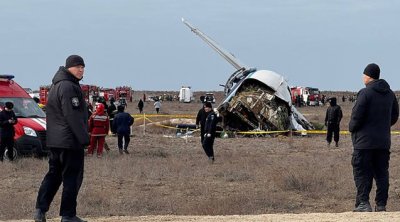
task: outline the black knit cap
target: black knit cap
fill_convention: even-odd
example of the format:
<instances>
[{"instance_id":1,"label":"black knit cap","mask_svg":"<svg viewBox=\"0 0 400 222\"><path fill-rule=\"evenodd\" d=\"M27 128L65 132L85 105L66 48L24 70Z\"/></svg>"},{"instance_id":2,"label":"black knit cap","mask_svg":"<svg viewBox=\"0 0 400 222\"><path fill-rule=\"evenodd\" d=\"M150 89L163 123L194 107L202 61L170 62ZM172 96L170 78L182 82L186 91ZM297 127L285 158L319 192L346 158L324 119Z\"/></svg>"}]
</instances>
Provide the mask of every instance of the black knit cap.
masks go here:
<instances>
[{"instance_id":1,"label":"black knit cap","mask_svg":"<svg viewBox=\"0 0 400 222\"><path fill-rule=\"evenodd\" d=\"M6 102L5 105L5 107L9 109L13 109L14 106L12 102Z\"/></svg>"},{"instance_id":2,"label":"black knit cap","mask_svg":"<svg viewBox=\"0 0 400 222\"><path fill-rule=\"evenodd\" d=\"M337 101L336 97L331 97L330 99L329 97L329 102L331 106L333 106L337 105Z\"/></svg>"},{"instance_id":3,"label":"black knit cap","mask_svg":"<svg viewBox=\"0 0 400 222\"><path fill-rule=\"evenodd\" d=\"M212 106L211 102L205 102L204 105L204 107L212 108Z\"/></svg>"},{"instance_id":4,"label":"black knit cap","mask_svg":"<svg viewBox=\"0 0 400 222\"><path fill-rule=\"evenodd\" d=\"M364 74L374 79L379 79L380 75L380 69L378 65L374 63L370 63L372 64L368 64L364 70Z\"/></svg>"},{"instance_id":5,"label":"black knit cap","mask_svg":"<svg viewBox=\"0 0 400 222\"><path fill-rule=\"evenodd\" d=\"M84 61L82 57L78 55L71 55L66 59L66 63L65 68L68 68L81 65L85 67L85 65Z\"/></svg>"}]
</instances>

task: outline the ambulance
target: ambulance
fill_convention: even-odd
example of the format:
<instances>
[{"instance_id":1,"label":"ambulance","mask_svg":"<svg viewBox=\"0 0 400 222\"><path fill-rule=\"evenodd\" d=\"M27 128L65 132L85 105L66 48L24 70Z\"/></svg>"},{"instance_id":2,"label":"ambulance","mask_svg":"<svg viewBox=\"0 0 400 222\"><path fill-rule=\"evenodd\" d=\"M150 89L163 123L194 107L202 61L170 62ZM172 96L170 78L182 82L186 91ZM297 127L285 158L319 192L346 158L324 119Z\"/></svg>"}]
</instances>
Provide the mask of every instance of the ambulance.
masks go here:
<instances>
[{"instance_id":1,"label":"ambulance","mask_svg":"<svg viewBox=\"0 0 400 222\"><path fill-rule=\"evenodd\" d=\"M38 105L29 95L24 89L13 80L14 76L12 75L0 75L0 111L3 110L6 102L12 102L14 106L13 110L18 120L18 123L14 125L15 131L15 138L14 136L15 143L13 151L14 158L25 155L42 156L46 155L49 151L46 146L46 116L42 109ZM3 157L7 158L7 154ZM7 149L5 152L9 152Z\"/></svg>"}]
</instances>

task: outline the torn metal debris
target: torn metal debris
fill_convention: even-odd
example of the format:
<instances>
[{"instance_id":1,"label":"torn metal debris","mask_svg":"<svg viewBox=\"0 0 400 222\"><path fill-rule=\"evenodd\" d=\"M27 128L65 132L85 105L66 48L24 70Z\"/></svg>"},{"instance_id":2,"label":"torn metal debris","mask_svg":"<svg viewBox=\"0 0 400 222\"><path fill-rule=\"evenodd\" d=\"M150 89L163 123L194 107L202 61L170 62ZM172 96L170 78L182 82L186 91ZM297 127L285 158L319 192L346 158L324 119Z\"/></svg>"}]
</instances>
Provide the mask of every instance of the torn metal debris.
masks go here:
<instances>
[{"instance_id":1,"label":"torn metal debris","mask_svg":"<svg viewBox=\"0 0 400 222\"><path fill-rule=\"evenodd\" d=\"M290 88L283 76L271 71L265 70L258 70L254 68L249 68L243 65L231 54L221 47L214 41L182 18L183 22L196 34L234 67L237 69L228 79L224 86L225 98L222 103L218 106L217 110L223 119L223 127L228 130L242 131L263 130L267 131L296 130L308 130L314 128L292 104Z\"/></svg>"}]
</instances>

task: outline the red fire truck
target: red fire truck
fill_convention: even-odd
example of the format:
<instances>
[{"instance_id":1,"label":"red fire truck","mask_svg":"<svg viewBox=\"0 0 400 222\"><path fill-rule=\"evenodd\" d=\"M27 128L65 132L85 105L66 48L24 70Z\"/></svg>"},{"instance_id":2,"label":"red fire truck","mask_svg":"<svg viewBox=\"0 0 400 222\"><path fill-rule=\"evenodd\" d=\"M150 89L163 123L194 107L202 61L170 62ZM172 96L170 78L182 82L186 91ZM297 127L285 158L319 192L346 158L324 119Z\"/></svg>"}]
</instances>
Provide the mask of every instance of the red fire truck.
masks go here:
<instances>
[{"instance_id":1,"label":"red fire truck","mask_svg":"<svg viewBox=\"0 0 400 222\"><path fill-rule=\"evenodd\" d=\"M310 106L318 106L321 99L321 95L319 90L318 88L308 87L302 87L296 86L298 87L292 87L291 90L292 103L295 104L296 104L296 99L299 95L301 103Z\"/></svg>"},{"instance_id":2,"label":"red fire truck","mask_svg":"<svg viewBox=\"0 0 400 222\"><path fill-rule=\"evenodd\" d=\"M125 99L130 101L131 103L132 101L133 92L131 87L127 86L122 86L120 87L116 87L116 100L118 100Z\"/></svg>"},{"instance_id":3,"label":"red fire truck","mask_svg":"<svg viewBox=\"0 0 400 222\"><path fill-rule=\"evenodd\" d=\"M14 125L15 131L15 143L13 153L15 158L19 155L30 155L41 156L47 154L48 150L46 146L46 116L42 109L38 105L29 95L24 89L13 80L14 76L12 75L0 75L0 110L3 109L6 102L11 102L15 105L13 109L18 120L18 123Z\"/></svg>"},{"instance_id":4,"label":"red fire truck","mask_svg":"<svg viewBox=\"0 0 400 222\"><path fill-rule=\"evenodd\" d=\"M99 87L92 85L80 84L83 94L85 101L91 104L95 100L96 100L99 95Z\"/></svg>"},{"instance_id":5,"label":"red fire truck","mask_svg":"<svg viewBox=\"0 0 400 222\"><path fill-rule=\"evenodd\" d=\"M115 89L109 88L101 88L99 91L99 95L105 98L106 101L108 101L112 98L114 98L115 101L115 96L116 94Z\"/></svg>"},{"instance_id":6,"label":"red fire truck","mask_svg":"<svg viewBox=\"0 0 400 222\"><path fill-rule=\"evenodd\" d=\"M44 86L40 86L39 93L40 104L46 105L47 104L48 94L50 87L50 85L46 85Z\"/></svg>"}]
</instances>

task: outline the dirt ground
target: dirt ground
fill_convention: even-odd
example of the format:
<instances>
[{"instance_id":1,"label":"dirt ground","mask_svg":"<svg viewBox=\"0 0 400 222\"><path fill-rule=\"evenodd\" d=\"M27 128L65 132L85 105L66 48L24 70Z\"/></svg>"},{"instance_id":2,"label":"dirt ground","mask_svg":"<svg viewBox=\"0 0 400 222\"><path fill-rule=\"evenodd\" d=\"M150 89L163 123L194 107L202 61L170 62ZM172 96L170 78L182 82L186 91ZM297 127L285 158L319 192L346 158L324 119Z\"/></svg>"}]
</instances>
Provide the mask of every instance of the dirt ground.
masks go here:
<instances>
[{"instance_id":1,"label":"dirt ground","mask_svg":"<svg viewBox=\"0 0 400 222\"><path fill-rule=\"evenodd\" d=\"M174 129L163 128L154 123L146 122L146 128L143 127L143 118L136 117L128 155L120 155L116 149L116 138L111 136L106 139L111 149L103 158L87 157L85 161L85 176L78 199L78 215L91 221L335 221L400 221L400 174L399 135L393 135L390 174L390 186L388 209L388 213L352 213L355 191L350 162L352 150L350 135L342 135L339 148L327 147L324 135L260 137L241 137L215 140L216 163L209 164L199 142L199 135L195 133L192 137L182 138L176 137ZM47 159L22 158L13 163L7 162L0 164L0 221L31 221L38 188L48 167ZM195 115L202 105L196 101L192 103L164 102L160 113L174 115L180 114ZM323 123L326 107L303 107L299 109L309 121L319 124ZM153 122L167 124L172 122L169 117L151 117L155 112L153 102L147 101L144 110ZM58 212L60 205L60 190L48 213L49 221L59 221ZM344 115L340 129L347 130L352 106L350 102L341 103ZM128 113L138 114L136 106L138 98L142 96L144 92L135 92L134 102L128 104ZM146 92L147 97L172 92ZM217 103L221 101L222 92L216 93ZM375 187L371 193L371 204L373 204ZM193 119L182 119L178 121L193 122ZM400 126L398 122L392 129L399 130Z\"/></svg>"},{"instance_id":2,"label":"dirt ground","mask_svg":"<svg viewBox=\"0 0 400 222\"><path fill-rule=\"evenodd\" d=\"M339 222L343 221L350 222L381 222L385 221L389 222L400 221L400 212L376 213L356 213L347 212L343 213L318 213L296 214L274 214L252 215L241 215L219 216L174 216L170 215L160 216L146 216L130 217L126 216L122 217L96 218L84 218L91 222L159 222L163 221L178 222L189 222L193 221L200 222L213 222L217 221L222 222L241 222L245 221L258 222L312 222ZM29 222L33 220L11 220L9 222ZM49 219L46 221L53 222L59 221L58 217L57 219Z\"/></svg>"}]
</instances>

